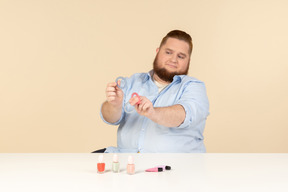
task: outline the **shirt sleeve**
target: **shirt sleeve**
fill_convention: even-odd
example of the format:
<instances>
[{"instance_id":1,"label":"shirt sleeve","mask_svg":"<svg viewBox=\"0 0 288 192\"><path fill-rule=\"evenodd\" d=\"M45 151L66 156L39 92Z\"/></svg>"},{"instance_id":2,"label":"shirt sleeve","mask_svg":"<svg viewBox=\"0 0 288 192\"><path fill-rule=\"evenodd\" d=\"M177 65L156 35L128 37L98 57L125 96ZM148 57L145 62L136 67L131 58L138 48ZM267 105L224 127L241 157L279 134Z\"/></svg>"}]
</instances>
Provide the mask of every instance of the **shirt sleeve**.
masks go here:
<instances>
[{"instance_id":1,"label":"shirt sleeve","mask_svg":"<svg viewBox=\"0 0 288 192\"><path fill-rule=\"evenodd\" d=\"M202 82L195 82L191 81L193 82L188 82L185 88L184 88L180 98L176 103L176 104L180 104L184 109L186 114L185 119L181 125L177 127L179 128L184 128L189 126L198 124L201 121L206 119L209 114L209 104L208 97L207 97L205 84Z\"/></svg>"}]
</instances>

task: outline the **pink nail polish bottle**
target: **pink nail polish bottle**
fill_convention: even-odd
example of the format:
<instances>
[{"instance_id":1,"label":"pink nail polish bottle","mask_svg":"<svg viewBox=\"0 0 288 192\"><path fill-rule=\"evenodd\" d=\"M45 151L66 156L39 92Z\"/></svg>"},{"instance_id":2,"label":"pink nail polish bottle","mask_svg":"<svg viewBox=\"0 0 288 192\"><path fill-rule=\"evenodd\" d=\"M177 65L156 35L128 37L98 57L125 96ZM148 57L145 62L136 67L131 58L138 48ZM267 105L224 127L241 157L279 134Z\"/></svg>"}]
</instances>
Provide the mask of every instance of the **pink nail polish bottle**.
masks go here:
<instances>
[{"instance_id":1,"label":"pink nail polish bottle","mask_svg":"<svg viewBox=\"0 0 288 192\"><path fill-rule=\"evenodd\" d=\"M127 170L127 174L130 174L131 175L135 174L135 167L134 160L132 156L129 156L128 159Z\"/></svg>"},{"instance_id":2,"label":"pink nail polish bottle","mask_svg":"<svg viewBox=\"0 0 288 192\"><path fill-rule=\"evenodd\" d=\"M105 171L105 163L103 161L104 157L103 159L103 155L99 155L98 160L97 167L98 173L104 173Z\"/></svg>"}]
</instances>

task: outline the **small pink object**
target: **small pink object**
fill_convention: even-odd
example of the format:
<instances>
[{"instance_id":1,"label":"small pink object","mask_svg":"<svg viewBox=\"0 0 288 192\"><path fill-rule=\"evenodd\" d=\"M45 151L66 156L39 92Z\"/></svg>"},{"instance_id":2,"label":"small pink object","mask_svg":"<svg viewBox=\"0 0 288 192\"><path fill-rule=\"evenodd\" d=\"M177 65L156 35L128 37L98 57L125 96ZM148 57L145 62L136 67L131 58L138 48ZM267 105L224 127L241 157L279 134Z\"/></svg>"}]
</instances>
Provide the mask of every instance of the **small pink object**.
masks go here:
<instances>
[{"instance_id":1,"label":"small pink object","mask_svg":"<svg viewBox=\"0 0 288 192\"><path fill-rule=\"evenodd\" d=\"M132 113L135 109L129 102L129 101L125 104L124 109L124 111L127 113ZM136 104L139 105L141 103L141 99L139 95L135 92L134 92L131 97L132 99L135 95L138 99L138 100Z\"/></svg>"},{"instance_id":2,"label":"small pink object","mask_svg":"<svg viewBox=\"0 0 288 192\"><path fill-rule=\"evenodd\" d=\"M144 171L149 172L162 172L163 170L163 168L161 167L153 167L155 168L150 168Z\"/></svg>"},{"instance_id":3,"label":"small pink object","mask_svg":"<svg viewBox=\"0 0 288 192\"><path fill-rule=\"evenodd\" d=\"M140 96L135 92L134 92L131 97L132 99L135 95L138 99L138 102L135 104L140 104L141 102Z\"/></svg>"}]
</instances>

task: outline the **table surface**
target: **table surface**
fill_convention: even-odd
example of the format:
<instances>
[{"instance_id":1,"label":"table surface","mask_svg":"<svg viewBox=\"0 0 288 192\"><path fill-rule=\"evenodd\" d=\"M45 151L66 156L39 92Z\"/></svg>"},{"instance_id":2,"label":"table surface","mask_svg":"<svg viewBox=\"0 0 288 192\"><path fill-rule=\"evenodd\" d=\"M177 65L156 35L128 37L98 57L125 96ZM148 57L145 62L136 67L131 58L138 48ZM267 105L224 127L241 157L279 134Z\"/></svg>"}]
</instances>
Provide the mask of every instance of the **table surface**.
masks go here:
<instances>
[{"instance_id":1,"label":"table surface","mask_svg":"<svg viewBox=\"0 0 288 192\"><path fill-rule=\"evenodd\" d=\"M80 153L21 153L17 154L9 153L4 153L0 155L0 192L19 191L49 191L53 192L62 191L76 192L113 191L184 191L242 191L278 191L288 191L288 154L259 154L255 153L245 154L222 154L217 153L213 154L209 153L203 154L118 154L121 169L119 173L113 173L111 169L113 154L104 154L104 161L106 165L106 170L104 174L98 174L97 171L98 154ZM134 156L136 170L134 175L128 175L126 172L127 160L129 155ZM173 170L162 172L145 172L145 169L157 166L158 165L170 165Z\"/></svg>"}]
</instances>

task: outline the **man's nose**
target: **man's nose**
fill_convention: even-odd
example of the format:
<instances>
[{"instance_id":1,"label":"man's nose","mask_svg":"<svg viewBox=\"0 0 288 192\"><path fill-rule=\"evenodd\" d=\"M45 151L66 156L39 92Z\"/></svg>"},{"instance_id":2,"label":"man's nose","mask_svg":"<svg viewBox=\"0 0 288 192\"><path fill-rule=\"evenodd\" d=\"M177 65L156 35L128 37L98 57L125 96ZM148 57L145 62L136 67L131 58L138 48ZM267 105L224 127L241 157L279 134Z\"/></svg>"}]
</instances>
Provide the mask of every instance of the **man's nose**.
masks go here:
<instances>
[{"instance_id":1,"label":"man's nose","mask_svg":"<svg viewBox=\"0 0 288 192\"><path fill-rule=\"evenodd\" d=\"M171 57L171 61L175 63L178 61L177 58L177 54L172 54Z\"/></svg>"}]
</instances>

